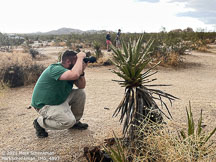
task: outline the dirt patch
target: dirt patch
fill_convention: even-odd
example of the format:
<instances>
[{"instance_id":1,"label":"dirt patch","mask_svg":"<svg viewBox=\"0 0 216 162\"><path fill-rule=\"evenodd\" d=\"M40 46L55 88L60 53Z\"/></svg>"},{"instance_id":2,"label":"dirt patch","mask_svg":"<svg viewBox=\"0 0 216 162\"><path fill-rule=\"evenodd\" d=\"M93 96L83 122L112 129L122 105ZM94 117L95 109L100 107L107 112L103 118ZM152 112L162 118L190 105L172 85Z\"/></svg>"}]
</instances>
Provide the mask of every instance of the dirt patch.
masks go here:
<instances>
[{"instance_id":1,"label":"dirt patch","mask_svg":"<svg viewBox=\"0 0 216 162\"><path fill-rule=\"evenodd\" d=\"M74 130L48 131L49 137L45 139L38 139L35 135L35 131L32 124L33 120L39 116L36 111L32 109L27 109L31 101L31 97L34 85L18 88L8 89L0 99L0 135L1 141L0 145L1 161L4 153L4 157L20 156L25 153L35 158L33 161L50 161L49 157L55 158L59 161L84 161L83 154L83 148L89 146L97 145L103 142L104 139L112 136L112 130L117 134L121 134L121 126L118 121L119 118L112 118L112 115L116 107L117 107L123 96L124 88L120 87L117 83L112 81L112 79L120 79L110 71L115 67L110 66L102 67L87 67L86 72L87 87L85 88L87 98L84 115L82 121L89 124L89 129L84 131ZM192 106L192 110L194 114L195 121L199 118L200 110L203 109L203 116L204 124L207 125L206 129L213 129L216 124L215 118L216 112L216 102L215 98L216 90L216 84L215 80L216 76L216 55L212 53L203 53L193 52L192 54L184 56L187 67L178 69L161 68L155 76L158 80L154 83L169 84L174 85L170 87L160 87L160 89L170 93L182 99L175 101L170 109L171 112L175 121L179 123L186 123L186 115L185 108L191 100ZM46 63L51 62L58 58L54 53L51 60L47 60Z\"/></svg>"}]
</instances>

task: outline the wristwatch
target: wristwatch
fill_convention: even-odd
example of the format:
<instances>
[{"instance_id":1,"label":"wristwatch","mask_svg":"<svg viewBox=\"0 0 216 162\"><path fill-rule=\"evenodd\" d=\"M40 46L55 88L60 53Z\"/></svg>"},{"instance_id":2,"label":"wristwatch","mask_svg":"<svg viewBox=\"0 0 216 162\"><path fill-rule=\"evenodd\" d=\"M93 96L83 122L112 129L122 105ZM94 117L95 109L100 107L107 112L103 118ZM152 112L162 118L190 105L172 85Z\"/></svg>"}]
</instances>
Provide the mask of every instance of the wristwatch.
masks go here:
<instances>
[{"instance_id":1,"label":"wristwatch","mask_svg":"<svg viewBox=\"0 0 216 162\"><path fill-rule=\"evenodd\" d=\"M80 76L81 78L81 76L85 76L85 72L83 72Z\"/></svg>"}]
</instances>

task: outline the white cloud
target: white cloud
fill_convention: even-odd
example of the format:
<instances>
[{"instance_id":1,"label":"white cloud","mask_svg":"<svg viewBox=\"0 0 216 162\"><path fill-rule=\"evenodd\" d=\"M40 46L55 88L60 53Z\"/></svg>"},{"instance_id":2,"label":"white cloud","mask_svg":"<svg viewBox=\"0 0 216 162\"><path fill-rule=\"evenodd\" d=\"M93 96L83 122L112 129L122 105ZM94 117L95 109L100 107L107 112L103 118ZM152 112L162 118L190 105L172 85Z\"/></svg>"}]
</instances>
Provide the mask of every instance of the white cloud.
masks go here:
<instances>
[{"instance_id":1,"label":"white cloud","mask_svg":"<svg viewBox=\"0 0 216 162\"><path fill-rule=\"evenodd\" d=\"M179 14L179 16L185 16L197 18L206 23L211 24L216 24L216 0L170 0L171 4L173 2L181 2L185 4L185 7L195 9L191 12L184 12Z\"/></svg>"},{"instance_id":2,"label":"white cloud","mask_svg":"<svg viewBox=\"0 0 216 162\"><path fill-rule=\"evenodd\" d=\"M181 3L178 1L185 2L184 0L178 0L174 3L166 3L170 0L160 0L160 2L154 3L149 3L156 0L139 1L135 0L110 0L108 1L102 0L33 0L9 0L1 2L0 19L0 32L34 32L41 31L43 32L56 29L63 27L67 27L84 30L96 29L97 30L112 30L117 31L117 29L121 28L123 32L158 32L163 25L168 30L176 28L185 28L189 26L194 28L199 27L206 27L204 23L195 18L185 17L177 17L176 15L180 13L185 13L190 11L194 11L194 9L185 3Z\"/></svg>"},{"instance_id":3,"label":"white cloud","mask_svg":"<svg viewBox=\"0 0 216 162\"><path fill-rule=\"evenodd\" d=\"M156 3L161 1L159 0L135 0L138 2L145 2Z\"/></svg>"}]
</instances>

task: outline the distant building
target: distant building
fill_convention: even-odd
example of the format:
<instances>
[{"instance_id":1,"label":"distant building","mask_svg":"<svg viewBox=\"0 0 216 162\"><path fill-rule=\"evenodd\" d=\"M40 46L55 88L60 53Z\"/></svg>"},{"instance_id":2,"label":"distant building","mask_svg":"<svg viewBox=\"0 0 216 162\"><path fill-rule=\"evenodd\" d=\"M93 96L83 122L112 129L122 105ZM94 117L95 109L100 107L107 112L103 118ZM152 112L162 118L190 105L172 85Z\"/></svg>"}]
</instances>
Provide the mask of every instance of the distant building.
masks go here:
<instances>
[{"instance_id":1,"label":"distant building","mask_svg":"<svg viewBox=\"0 0 216 162\"><path fill-rule=\"evenodd\" d=\"M7 34L8 38L13 39L23 39L24 41L24 38L20 36L13 34Z\"/></svg>"}]
</instances>

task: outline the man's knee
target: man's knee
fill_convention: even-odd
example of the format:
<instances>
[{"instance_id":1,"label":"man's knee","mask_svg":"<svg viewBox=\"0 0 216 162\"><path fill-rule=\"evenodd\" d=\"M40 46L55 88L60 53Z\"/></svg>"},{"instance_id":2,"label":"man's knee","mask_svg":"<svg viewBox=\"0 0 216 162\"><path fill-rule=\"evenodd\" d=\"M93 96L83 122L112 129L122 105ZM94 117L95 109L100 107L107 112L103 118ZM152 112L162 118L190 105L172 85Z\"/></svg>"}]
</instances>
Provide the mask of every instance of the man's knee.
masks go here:
<instances>
[{"instance_id":1,"label":"man's knee","mask_svg":"<svg viewBox=\"0 0 216 162\"><path fill-rule=\"evenodd\" d=\"M76 89L72 91L72 95L70 97L69 101L69 105L73 104L74 103L85 103L86 97L85 91L82 89Z\"/></svg>"},{"instance_id":2,"label":"man's knee","mask_svg":"<svg viewBox=\"0 0 216 162\"><path fill-rule=\"evenodd\" d=\"M80 98L84 99L85 101L86 96L85 91L82 89L77 89L77 94L79 97Z\"/></svg>"},{"instance_id":3,"label":"man's knee","mask_svg":"<svg viewBox=\"0 0 216 162\"><path fill-rule=\"evenodd\" d=\"M56 118L48 118L42 121L44 122L40 125L44 128L47 129L61 130L69 128L73 126L76 122L76 120L74 116L69 116L71 117L65 116L64 117Z\"/></svg>"},{"instance_id":4,"label":"man's knee","mask_svg":"<svg viewBox=\"0 0 216 162\"><path fill-rule=\"evenodd\" d=\"M75 93L75 97L71 100L70 105L73 107L78 107L82 109L84 108L85 103L86 99L86 95L84 90L82 89L77 89Z\"/></svg>"},{"instance_id":5,"label":"man's knee","mask_svg":"<svg viewBox=\"0 0 216 162\"><path fill-rule=\"evenodd\" d=\"M68 119L70 118L66 119L62 121L56 121L56 129L61 129L59 130L63 129L67 129L70 128L76 123L76 119L74 118L72 118Z\"/></svg>"},{"instance_id":6,"label":"man's knee","mask_svg":"<svg viewBox=\"0 0 216 162\"><path fill-rule=\"evenodd\" d=\"M75 118L73 119L67 119L63 121L59 122L60 123L60 127L62 127L64 129L70 128L76 123L76 119Z\"/></svg>"}]
</instances>

